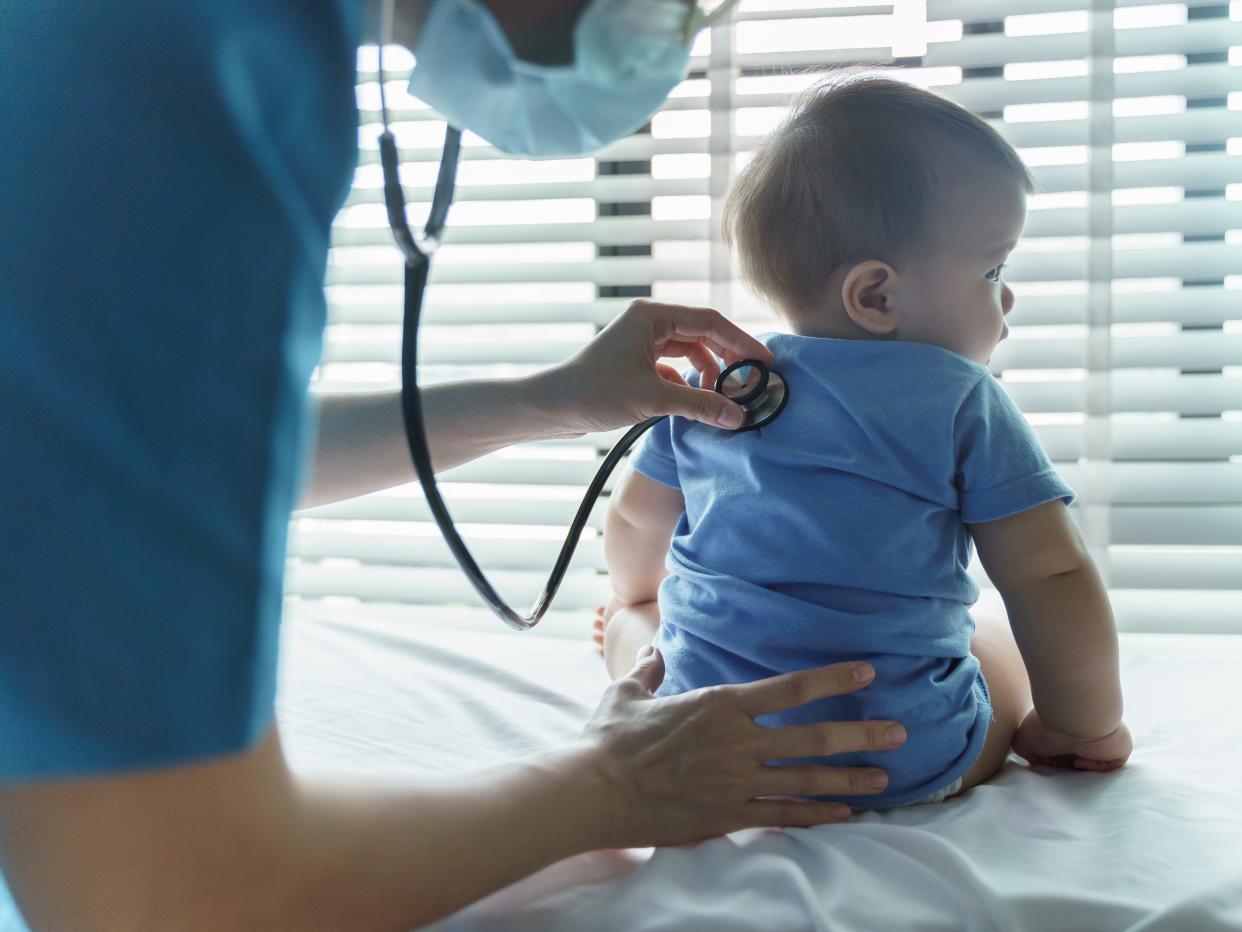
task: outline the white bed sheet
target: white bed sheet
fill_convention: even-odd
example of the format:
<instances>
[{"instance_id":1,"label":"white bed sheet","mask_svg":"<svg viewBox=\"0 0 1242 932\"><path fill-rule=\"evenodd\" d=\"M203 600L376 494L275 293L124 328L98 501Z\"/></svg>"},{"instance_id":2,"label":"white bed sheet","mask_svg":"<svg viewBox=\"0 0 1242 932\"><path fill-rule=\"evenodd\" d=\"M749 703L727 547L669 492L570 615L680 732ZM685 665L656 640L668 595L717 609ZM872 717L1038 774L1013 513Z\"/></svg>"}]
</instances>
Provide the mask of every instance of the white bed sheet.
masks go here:
<instances>
[{"instance_id":1,"label":"white bed sheet","mask_svg":"<svg viewBox=\"0 0 1242 932\"><path fill-rule=\"evenodd\" d=\"M1058 930L1242 930L1242 637L1137 635L1122 637L1123 674L1136 750L1128 767L1109 775L1035 772L1012 759L995 780L944 804L857 815L852 823L804 830L742 832L690 848L592 853L553 866L436 925L439 930ZM293 765L301 772L381 781L464 772L555 744L577 733L607 680L589 644L584 619L582 640L429 625L408 609L306 605L291 608L284 627L279 715Z\"/></svg>"}]
</instances>

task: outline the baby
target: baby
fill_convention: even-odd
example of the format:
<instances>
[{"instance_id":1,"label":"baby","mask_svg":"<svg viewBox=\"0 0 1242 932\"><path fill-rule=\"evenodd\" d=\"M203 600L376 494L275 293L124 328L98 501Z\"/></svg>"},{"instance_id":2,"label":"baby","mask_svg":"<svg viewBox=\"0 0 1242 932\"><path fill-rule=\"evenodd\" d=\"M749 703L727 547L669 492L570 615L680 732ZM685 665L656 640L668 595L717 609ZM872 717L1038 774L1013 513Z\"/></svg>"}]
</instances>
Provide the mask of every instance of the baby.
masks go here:
<instances>
[{"instance_id":1,"label":"baby","mask_svg":"<svg viewBox=\"0 0 1242 932\"><path fill-rule=\"evenodd\" d=\"M943 800L990 779L1012 749L1031 762L1101 771L1121 767L1132 748L1122 717L1116 631L1105 589L1067 508L1075 494L1055 473L1031 428L985 366L1006 330L1014 298L1001 273L1023 227L1031 178L1016 152L985 122L941 97L890 78L853 74L832 77L803 94L733 183L724 208L724 234L750 287L771 304L794 333L762 336L790 390L787 407L770 426L737 434L678 418L654 426L611 497L604 536L614 598L595 623L611 674L627 672L639 647L653 639L668 668L661 695L842 661L867 660L878 672L870 688L759 719L765 726L884 718L904 725L907 738L896 751L839 753L821 761L838 766L883 768L888 780L872 797L824 797L877 808ZM969 610L980 592L967 573L973 546L1003 599L1013 631L981 612L978 627ZM700 376L710 386L718 371L707 365Z\"/></svg>"}]
</instances>

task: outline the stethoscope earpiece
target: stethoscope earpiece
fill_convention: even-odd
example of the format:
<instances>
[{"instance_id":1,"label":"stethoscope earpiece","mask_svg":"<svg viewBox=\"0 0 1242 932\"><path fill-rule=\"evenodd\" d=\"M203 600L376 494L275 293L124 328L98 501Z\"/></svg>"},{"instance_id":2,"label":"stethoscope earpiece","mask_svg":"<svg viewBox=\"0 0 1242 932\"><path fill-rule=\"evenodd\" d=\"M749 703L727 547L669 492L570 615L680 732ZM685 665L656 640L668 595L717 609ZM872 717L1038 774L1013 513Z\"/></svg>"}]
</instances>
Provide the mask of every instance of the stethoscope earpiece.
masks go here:
<instances>
[{"instance_id":1,"label":"stethoscope earpiece","mask_svg":"<svg viewBox=\"0 0 1242 932\"><path fill-rule=\"evenodd\" d=\"M756 359L745 359L732 364L722 371L715 382L715 391L722 394L742 407L745 417L743 425L732 432L738 433L760 428L772 422L782 411L788 399L788 388L784 380L764 363Z\"/></svg>"}]
</instances>

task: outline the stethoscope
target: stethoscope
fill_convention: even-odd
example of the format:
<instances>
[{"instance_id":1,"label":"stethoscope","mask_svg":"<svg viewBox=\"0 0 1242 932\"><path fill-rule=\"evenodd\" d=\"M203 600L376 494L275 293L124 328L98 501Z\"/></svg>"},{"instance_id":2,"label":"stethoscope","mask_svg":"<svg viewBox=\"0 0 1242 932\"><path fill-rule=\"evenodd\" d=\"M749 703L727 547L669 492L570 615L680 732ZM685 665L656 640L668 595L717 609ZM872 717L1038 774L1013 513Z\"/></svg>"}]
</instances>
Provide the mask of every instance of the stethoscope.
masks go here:
<instances>
[{"instance_id":1,"label":"stethoscope","mask_svg":"<svg viewBox=\"0 0 1242 932\"><path fill-rule=\"evenodd\" d=\"M632 445L665 416L652 417L631 427L612 447L588 487L545 586L533 609L524 616L509 606L490 583L464 543L439 492L431 461L417 376L418 330L431 257L440 243L454 189L461 144L461 130L447 126L429 217L420 236L415 237L407 223L405 199L399 176L399 162L395 139L390 129L384 87L382 48L392 24L382 25L377 64L383 131L379 138L384 197L389 225L405 260L403 326L401 360L401 399L407 444L422 489L434 519L447 545L479 595L502 621L519 631L534 627L547 612L568 567L591 510L612 471ZM742 407L745 422L732 433L741 433L769 425L782 411L789 397L785 381L759 360L749 359L733 363L721 372L713 387ZM390 14L390 4L381 5Z\"/></svg>"}]
</instances>

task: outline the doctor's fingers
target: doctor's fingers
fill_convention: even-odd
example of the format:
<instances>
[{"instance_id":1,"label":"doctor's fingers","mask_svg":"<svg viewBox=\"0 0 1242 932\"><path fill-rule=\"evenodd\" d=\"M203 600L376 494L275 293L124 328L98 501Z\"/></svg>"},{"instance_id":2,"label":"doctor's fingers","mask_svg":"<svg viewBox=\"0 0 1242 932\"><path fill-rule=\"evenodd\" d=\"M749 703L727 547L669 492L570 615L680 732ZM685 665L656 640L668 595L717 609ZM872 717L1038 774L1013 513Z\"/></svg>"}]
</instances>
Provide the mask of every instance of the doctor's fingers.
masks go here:
<instances>
[{"instance_id":1,"label":"doctor's fingers","mask_svg":"<svg viewBox=\"0 0 1242 932\"><path fill-rule=\"evenodd\" d=\"M675 342L666 345L660 352L662 357L686 357L700 374L699 384L704 388L713 388L716 380L720 372L720 368L715 356L702 344L696 343ZM668 368L665 364L656 362L657 369ZM681 384L687 384L680 376L675 381Z\"/></svg>"},{"instance_id":2,"label":"doctor's fingers","mask_svg":"<svg viewBox=\"0 0 1242 932\"><path fill-rule=\"evenodd\" d=\"M743 709L752 718L796 707L820 699L849 693L869 685L875 677L875 668L864 662L845 662L793 672L745 684L718 688L732 691Z\"/></svg>"},{"instance_id":3,"label":"doctor's fingers","mask_svg":"<svg viewBox=\"0 0 1242 932\"><path fill-rule=\"evenodd\" d=\"M906 730L897 722L875 721L856 722L826 722L809 725L766 728L757 742L758 752L765 761L806 757L825 757L837 754L896 749L906 741Z\"/></svg>"},{"instance_id":4,"label":"doctor's fingers","mask_svg":"<svg viewBox=\"0 0 1242 932\"><path fill-rule=\"evenodd\" d=\"M768 363L774 359L773 354L760 342L713 309L660 303L639 299L629 306L625 314L639 316L651 329L652 346L661 348L671 343L684 342L702 343L730 363L741 359L756 358Z\"/></svg>"},{"instance_id":5,"label":"doctor's fingers","mask_svg":"<svg viewBox=\"0 0 1242 932\"><path fill-rule=\"evenodd\" d=\"M756 797L793 797L873 795L882 791L888 782L884 772L873 768L842 768L809 765L801 766L763 767L763 773L755 779Z\"/></svg>"}]
</instances>

